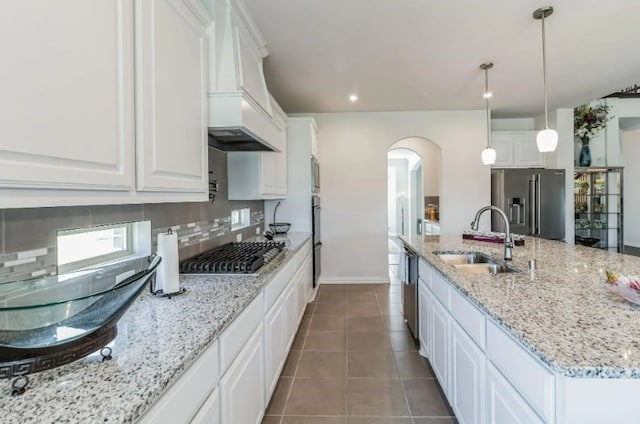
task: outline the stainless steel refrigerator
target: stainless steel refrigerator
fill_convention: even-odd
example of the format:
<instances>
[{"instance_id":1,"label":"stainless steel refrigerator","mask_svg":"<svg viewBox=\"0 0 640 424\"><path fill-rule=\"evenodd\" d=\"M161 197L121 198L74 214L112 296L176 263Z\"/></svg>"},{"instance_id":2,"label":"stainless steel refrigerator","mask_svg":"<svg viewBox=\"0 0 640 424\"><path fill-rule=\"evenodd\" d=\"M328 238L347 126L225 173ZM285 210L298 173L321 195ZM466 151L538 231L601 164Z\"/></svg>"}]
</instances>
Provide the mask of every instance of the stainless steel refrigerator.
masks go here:
<instances>
[{"instance_id":1,"label":"stainless steel refrigerator","mask_svg":"<svg viewBox=\"0 0 640 424\"><path fill-rule=\"evenodd\" d=\"M561 169L493 169L491 176L491 204L504 210L510 222L510 228L513 233L540 237L555 240L565 240L565 170ZM492 230L504 232L504 225L502 219L496 214L492 214Z\"/></svg>"}]
</instances>

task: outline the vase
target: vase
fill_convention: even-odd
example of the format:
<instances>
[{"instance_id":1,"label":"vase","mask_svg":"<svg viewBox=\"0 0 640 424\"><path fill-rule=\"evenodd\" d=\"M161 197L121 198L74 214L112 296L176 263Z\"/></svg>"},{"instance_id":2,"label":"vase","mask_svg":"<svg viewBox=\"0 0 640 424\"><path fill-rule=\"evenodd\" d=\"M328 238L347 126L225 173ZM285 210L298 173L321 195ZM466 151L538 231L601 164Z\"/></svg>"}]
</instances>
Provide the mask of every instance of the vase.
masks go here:
<instances>
[{"instance_id":1,"label":"vase","mask_svg":"<svg viewBox=\"0 0 640 424\"><path fill-rule=\"evenodd\" d=\"M580 152L579 161L579 166L582 167L589 167L591 163L591 157L590 148L588 144L583 144Z\"/></svg>"}]
</instances>

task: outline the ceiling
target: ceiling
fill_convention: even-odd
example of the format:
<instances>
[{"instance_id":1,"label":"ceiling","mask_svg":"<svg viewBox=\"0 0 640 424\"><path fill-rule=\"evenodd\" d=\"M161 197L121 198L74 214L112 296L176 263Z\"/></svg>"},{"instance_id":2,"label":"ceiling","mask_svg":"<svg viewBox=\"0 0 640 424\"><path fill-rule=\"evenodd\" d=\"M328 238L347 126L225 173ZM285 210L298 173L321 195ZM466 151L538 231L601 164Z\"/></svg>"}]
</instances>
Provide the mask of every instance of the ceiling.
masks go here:
<instances>
[{"instance_id":1,"label":"ceiling","mask_svg":"<svg viewBox=\"0 0 640 424\"><path fill-rule=\"evenodd\" d=\"M269 89L287 113L363 111L448 110L483 109L484 75L478 65L490 61L496 66L488 72L494 117L531 117L543 112L542 46L541 22L532 18L533 10L550 4L556 11L546 20L549 108L573 107L583 102L601 97L640 82L640 0L557 0L551 1L517 0L244 0L266 41L270 54L265 60L265 74ZM347 96L356 92L360 100L350 103Z\"/></svg>"}]
</instances>

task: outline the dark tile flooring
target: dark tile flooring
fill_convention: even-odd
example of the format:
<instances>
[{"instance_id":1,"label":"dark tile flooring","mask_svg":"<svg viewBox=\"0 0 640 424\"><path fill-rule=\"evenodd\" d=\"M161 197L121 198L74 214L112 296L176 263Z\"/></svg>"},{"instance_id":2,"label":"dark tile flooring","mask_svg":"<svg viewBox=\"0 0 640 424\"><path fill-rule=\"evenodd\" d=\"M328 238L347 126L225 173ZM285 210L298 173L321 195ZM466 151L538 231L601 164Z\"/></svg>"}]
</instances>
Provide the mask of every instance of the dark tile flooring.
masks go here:
<instances>
[{"instance_id":1,"label":"dark tile flooring","mask_svg":"<svg viewBox=\"0 0 640 424\"><path fill-rule=\"evenodd\" d=\"M419 355L401 315L400 286L394 283L381 285L325 285L320 287L315 301L309 304L298 333L263 421L264 424L452 424L457 423L440 391L431 369L426 360Z\"/></svg>"}]
</instances>

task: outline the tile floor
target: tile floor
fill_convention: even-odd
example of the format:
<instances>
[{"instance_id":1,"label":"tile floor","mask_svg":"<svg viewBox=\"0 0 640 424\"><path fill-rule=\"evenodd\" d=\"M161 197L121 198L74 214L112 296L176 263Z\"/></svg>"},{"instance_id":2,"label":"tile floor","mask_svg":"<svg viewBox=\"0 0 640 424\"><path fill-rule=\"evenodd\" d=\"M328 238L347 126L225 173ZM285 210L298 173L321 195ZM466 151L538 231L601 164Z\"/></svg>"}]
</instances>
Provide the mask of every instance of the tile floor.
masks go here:
<instances>
[{"instance_id":1,"label":"tile floor","mask_svg":"<svg viewBox=\"0 0 640 424\"><path fill-rule=\"evenodd\" d=\"M309 305L264 419L263 424L452 424L457 422L442 395L428 363L418 353L401 315L400 284L395 278L391 284L377 285L325 285L320 287L315 301Z\"/></svg>"}]
</instances>

